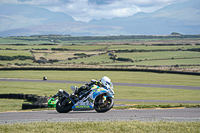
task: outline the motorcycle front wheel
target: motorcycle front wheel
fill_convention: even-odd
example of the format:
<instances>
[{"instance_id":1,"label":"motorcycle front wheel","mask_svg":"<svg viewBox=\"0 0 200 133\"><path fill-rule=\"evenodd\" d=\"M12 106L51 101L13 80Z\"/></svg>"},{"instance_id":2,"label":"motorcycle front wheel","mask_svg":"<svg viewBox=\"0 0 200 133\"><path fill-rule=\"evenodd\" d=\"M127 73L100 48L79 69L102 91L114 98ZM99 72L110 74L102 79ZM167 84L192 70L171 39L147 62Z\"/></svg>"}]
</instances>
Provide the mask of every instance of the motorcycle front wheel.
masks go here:
<instances>
[{"instance_id":1,"label":"motorcycle front wheel","mask_svg":"<svg viewBox=\"0 0 200 133\"><path fill-rule=\"evenodd\" d=\"M56 105L56 108L57 112L62 113L67 113L72 110L73 103L72 102L68 102L64 105L62 105L62 103L64 100L60 101L58 101Z\"/></svg>"},{"instance_id":2,"label":"motorcycle front wheel","mask_svg":"<svg viewBox=\"0 0 200 133\"><path fill-rule=\"evenodd\" d=\"M105 103L99 103L100 96L98 96L95 101L94 108L98 113L103 113L108 111L113 107L114 103L114 102L113 98L109 97L107 97L105 101L103 102Z\"/></svg>"}]
</instances>

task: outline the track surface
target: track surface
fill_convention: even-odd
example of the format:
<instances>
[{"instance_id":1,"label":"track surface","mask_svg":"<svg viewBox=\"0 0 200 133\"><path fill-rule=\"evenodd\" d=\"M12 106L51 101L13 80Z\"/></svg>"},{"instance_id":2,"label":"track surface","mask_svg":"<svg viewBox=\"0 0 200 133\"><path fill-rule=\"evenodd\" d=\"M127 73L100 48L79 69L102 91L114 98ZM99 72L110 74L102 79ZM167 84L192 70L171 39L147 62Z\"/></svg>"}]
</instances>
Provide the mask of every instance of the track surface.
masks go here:
<instances>
[{"instance_id":1,"label":"track surface","mask_svg":"<svg viewBox=\"0 0 200 133\"><path fill-rule=\"evenodd\" d=\"M93 110L94 111L72 111L68 113L58 113L54 110L50 111L42 111L22 112L14 112L0 113L0 124L18 123L39 122L47 121L52 122L61 122L82 121L121 121L119 120L128 121L132 120L143 121L192 121L199 122L200 120L200 108L185 108L183 109L149 109L117 110L111 110L105 113L97 113Z\"/></svg>"}]
</instances>

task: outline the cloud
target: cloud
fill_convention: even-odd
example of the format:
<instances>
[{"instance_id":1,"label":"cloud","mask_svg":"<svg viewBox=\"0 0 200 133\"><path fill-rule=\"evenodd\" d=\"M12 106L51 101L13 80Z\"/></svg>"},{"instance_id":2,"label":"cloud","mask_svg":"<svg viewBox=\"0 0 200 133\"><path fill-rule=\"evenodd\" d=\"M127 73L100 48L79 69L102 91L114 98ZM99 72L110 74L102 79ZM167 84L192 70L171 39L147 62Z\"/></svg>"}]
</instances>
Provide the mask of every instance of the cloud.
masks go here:
<instances>
[{"instance_id":1,"label":"cloud","mask_svg":"<svg viewBox=\"0 0 200 133\"><path fill-rule=\"evenodd\" d=\"M110 19L114 17L125 17L133 15L138 12L148 12L146 13L152 12L167 5L179 2L182 2L186 0L0 0L0 4L25 4L37 6L42 7L54 12L63 12L67 14L72 16L75 20L82 21L89 21L93 19L99 19L103 18Z\"/></svg>"}]
</instances>

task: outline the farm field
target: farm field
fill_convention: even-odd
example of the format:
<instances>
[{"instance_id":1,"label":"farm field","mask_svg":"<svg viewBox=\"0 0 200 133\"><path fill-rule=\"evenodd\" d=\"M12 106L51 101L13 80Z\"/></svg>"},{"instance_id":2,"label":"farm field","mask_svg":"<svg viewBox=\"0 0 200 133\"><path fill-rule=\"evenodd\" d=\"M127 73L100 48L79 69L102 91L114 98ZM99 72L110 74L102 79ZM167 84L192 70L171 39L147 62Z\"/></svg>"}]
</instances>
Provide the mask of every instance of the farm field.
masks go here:
<instances>
[{"instance_id":1,"label":"farm field","mask_svg":"<svg viewBox=\"0 0 200 133\"><path fill-rule=\"evenodd\" d=\"M81 50L85 51L83 50L91 51L95 51L95 50L99 51L103 50L107 48L107 45L76 45L78 46L74 45L62 45L60 48L71 50L76 50L74 51L78 50L77 51Z\"/></svg>"},{"instance_id":2,"label":"farm field","mask_svg":"<svg viewBox=\"0 0 200 133\"><path fill-rule=\"evenodd\" d=\"M128 57L133 60L151 60L149 59L154 60L152 59L156 60L161 59L159 60L170 59L177 59L182 58L182 59L186 57L189 58L200 58L200 52L196 52L184 51L169 51L165 52L148 52L142 53L144 52L134 53L117 53L115 54L119 57L126 58Z\"/></svg>"},{"instance_id":3,"label":"farm field","mask_svg":"<svg viewBox=\"0 0 200 133\"><path fill-rule=\"evenodd\" d=\"M31 56L31 53L28 51L20 51L6 50L1 50L0 52L1 56L19 56L17 55L26 56Z\"/></svg>"},{"instance_id":4,"label":"farm field","mask_svg":"<svg viewBox=\"0 0 200 133\"><path fill-rule=\"evenodd\" d=\"M145 44L139 45L131 45L129 44L119 45L115 44L117 45L110 45L112 46L108 47L108 50L132 50L130 49L137 50L184 50L194 48L199 48L199 46L183 45L174 46L170 46L164 45L165 46L150 45L143 45Z\"/></svg>"},{"instance_id":5,"label":"farm field","mask_svg":"<svg viewBox=\"0 0 200 133\"><path fill-rule=\"evenodd\" d=\"M161 66L159 67L164 66L162 67L176 66L178 64L181 66L178 66L186 69L190 69L189 67L194 68L194 63L196 63L196 65L200 65L200 62L198 58L190 59L190 58L188 59L176 59L170 60L172 59L158 60L148 60L135 62L134 65L141 66L139 65L146 66ZM108 63L104 65L108 66L114 66L112 65L119 66L131 66L134 64L131 62L125 62L127 63L120 62L116 62L114 63ZM103 65L105 64L101 64ZM191 63L191 66L190 65Z\"/></svg>"},{"instance_id":6,"label":"farm field","mask_svg":"<svg viewBox=\"0 0 200 133\"><path fill-rule=\"evenodd\" d=\"M3 61L1 60L0 62L1 66L8 67L12 64L14 65L17 64L30 65L34 65L33 62L33 60L23 60L15 59L17 60L7 61Z\"/></svg>"},{"instance_id":7,"label":"farm field","mask_svg":"<svg viewBox=\"0 0 200 133\"><path fill-rule=\"evenodd\" d=\"M96 37L73 37L69 36L49 35L44 36L16 37L0 38L0 68L31 67L52 67L50 68L59 67L64 68L71 67L69 68L83 67L94 68L92 67L115 68L125 69L128 67L132 68L147 69L184 71L195 72L195 73L200 71L200 56L199 52L200 46L200 36L196 35L190 36L185 35L181 36L110 36L106 37L102 36ZM22 58L22 56L26 56L26 58Z\"/></svg>"},{"instance_id":8,"label":"farm field","mask_svg":"<svg viewBox=\"0 0 200 133\"><path fill-rule=\"evenodd\" d=\"M50 69L59 68L86 68L93 69L91 68L114 69L121 69L152 70L173 71L199 73L200 71L200 36L198 35L162 36L98 36L78 37L54 35L49 35L40 36L36 36L22 37L10 37L0 38L0 69L8 68L12 69L19 68L32 68L36 69L41 68L52 68Z\"/></svg>"},{"instance_id":9,"label":"farm field","mask_svg":"<svg viewBox=\"0 0 200 133\"><path fill-rule=\"evenodd\" d=\"M32 44L27 45L29 44L26 44L22 45L24 44L18 45L12 44L9 44L5 45L0 45L0 49L11 50L16 50L21 51L26 50L27 51L32 49L43 50L41 49L50 50L52 48L56 48L59 46L57 45L51 45L53 46L49 45L38 45L40 44L36 45Z\"/></svg>"}]
</instances>

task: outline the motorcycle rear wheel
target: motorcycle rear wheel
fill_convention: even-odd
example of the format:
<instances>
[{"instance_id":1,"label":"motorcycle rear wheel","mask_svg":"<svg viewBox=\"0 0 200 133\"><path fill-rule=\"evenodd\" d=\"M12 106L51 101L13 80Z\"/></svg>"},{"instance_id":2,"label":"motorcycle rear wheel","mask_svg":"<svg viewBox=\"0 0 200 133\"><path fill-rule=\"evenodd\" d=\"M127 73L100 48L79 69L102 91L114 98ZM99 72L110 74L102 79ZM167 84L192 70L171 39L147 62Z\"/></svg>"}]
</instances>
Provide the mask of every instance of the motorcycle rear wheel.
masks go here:
<instances>
[{"instance_id":1,"label":"motorcycle rear wheel","mask_svg":"<svg viewBox=\"0 0 200 133\"><path fill-rule=\"evenodd\" d=\"M103 113L108 111L113 107L114 103L114 102L113 98L109 97L106 98L106 102L105 100L103 104L99 104L98 101L99 101L99 97L97 97L95 101L94 108L96 111L96 112L101 113Z\"/></svg>"},{"instance_id":2,"label":"motorcycle rear wheel","mask_svg":"<svg viewBox=\"0 0 200 133\"><path fill-rule=\"evenodd\" d=\"M62 101L58 101L56 105L56 108L57 112L62 113L67 113L72 110L73 103L68 103L64 106L65 107L61 106Z\"/></svg>"}]
</instances>

